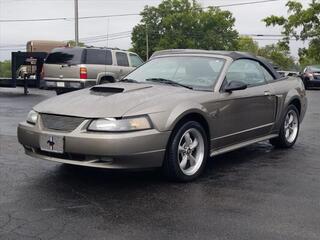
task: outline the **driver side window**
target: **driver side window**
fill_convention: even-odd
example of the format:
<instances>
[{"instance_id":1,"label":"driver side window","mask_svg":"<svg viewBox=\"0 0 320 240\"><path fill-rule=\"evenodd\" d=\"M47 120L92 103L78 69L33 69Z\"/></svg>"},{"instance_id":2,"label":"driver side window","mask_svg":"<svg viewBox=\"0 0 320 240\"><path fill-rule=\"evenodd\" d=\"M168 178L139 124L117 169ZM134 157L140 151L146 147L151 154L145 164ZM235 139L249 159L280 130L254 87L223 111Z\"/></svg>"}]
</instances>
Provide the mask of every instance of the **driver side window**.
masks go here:
<instances>
[{"instance_id":1,"label":"driver side window","mask_svg":"<svg viewBox=\"0 0 320 240\"><path fill-rule=\"evenodd\" d=\"M259 63L255 61L247 59L239 59L241 60L237 60L231 64L226 75L226 79L227 83L229 83L233 81L238 81L242 82L246 84L250 87L265 84L265 77L263 72Z\"/></svg>"}]
</instances>

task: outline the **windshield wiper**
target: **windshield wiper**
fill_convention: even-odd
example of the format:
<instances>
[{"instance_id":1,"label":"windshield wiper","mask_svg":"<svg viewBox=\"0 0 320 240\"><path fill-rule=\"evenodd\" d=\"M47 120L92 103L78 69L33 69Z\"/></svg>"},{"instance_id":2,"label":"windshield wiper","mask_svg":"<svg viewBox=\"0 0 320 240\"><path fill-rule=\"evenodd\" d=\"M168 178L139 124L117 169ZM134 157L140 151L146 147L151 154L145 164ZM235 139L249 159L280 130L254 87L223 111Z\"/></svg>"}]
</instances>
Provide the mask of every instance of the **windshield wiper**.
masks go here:
<instances>
[{"instance_id":1,"label":"windshield wiper","mask_svg":"<svg viewBox=\"0 0 320 240\"><path fill-rule=\"evenodd\" d=\"M135 83L141 83L139 81L132 79L131 79L126 78L122 79L118 82L122 82Z\"/></svg>"},{"instance_id":2,"label":"windshield wiper","mask_svg":"<svg viewBox=\"0 0 320 240\"><path fill-rule=\"evenodd\" d=\"M172 85L179 86L189 89L193 90L193 87L179 83L172 80L161 78L149 78L144 81L156 82Z\"/></svg>"}]
</instances>

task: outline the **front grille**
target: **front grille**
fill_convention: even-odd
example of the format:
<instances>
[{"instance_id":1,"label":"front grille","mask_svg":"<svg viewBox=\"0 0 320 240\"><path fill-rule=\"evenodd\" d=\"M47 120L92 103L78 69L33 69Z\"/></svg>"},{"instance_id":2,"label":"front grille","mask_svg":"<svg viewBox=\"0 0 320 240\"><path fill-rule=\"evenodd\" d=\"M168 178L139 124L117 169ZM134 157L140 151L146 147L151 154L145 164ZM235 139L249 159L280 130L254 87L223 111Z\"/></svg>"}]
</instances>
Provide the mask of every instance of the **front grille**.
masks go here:
<instances>
[{"instance_id":1,"label":"front grille","mask_svg":"<svg viewBox=\"0 0 320 240\"><path fill-rule=\"evenodd\" d=\"M57 115L45 114L41 114L42 123L44 128L53 130L64 131L70 132L77 128L85 119L85 118L76 117L66 116Z\"/></svg>"}]
</instances>

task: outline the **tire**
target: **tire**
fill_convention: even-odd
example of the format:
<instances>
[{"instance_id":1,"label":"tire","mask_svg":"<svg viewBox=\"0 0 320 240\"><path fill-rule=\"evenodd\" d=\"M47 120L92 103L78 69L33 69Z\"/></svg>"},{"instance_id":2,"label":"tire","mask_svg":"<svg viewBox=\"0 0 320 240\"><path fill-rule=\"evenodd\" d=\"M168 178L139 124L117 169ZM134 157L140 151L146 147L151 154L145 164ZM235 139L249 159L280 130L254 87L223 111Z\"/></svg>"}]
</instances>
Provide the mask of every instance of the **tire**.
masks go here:
<instances>
[{"instance_id":1,"label":"tire","mask_svg":"<svg viewBox=\"0 0 320 240\"><path fill-rule=\"evenodd\" d=\"M207 135L204 129L201 124L195 121L189 121L174 129L174 130L166 150L166 158L163 165L163 170L168 179L173 181L186 182L191 181L198 177L202 172L205 166L208 157L209 147Z\"/></svg>"},{"instance_id":2,"label":"tire","mask_svg":"<svg viewBox=\"0 0 320 240\"><path fill-rule=\"evenodd\" d=\"M299 117L299 112L295 106L293 105L289 105L289 106L284 117L282 121L281 128L279 134L280 135L276 138L271 139L270 142L271 144L278 148L291 148L295 143L298 137L300 128ZM291 117L289 116L292 116L292 121L294 122L290 122Z\"/></svg>"}]
</instances>

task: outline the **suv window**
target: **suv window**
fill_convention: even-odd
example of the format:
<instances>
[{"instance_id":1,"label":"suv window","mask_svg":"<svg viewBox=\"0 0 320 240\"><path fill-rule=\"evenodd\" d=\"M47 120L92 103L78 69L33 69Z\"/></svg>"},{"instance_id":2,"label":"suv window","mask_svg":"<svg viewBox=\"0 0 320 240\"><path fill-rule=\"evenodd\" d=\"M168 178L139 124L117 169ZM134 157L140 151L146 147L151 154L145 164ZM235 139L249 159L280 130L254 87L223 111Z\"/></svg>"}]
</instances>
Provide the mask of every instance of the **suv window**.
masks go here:
<instances>
[{"instance_id":1,"label":"suv window","mask_svg":"<svg viewBox=\"0 0 320 240\"><path fill-rule=\"evenodd\" d=\"M86 59L85 63L88 64L97 64L106 65L110 65L112 64L112 60L111 51L107 50L95 49L87 49L86 52Z\"/></svg>"},{"instance_id":2,"label":"suv window","mask_svg":"<svg viewBox=\"0 0 320 240\"><path fill-rule=\"evenodd\" d=\"M132 67L137 67L143 64L143 62L137 55L130 53L129 55Z\"/></svg>"},{"instance_id":3,"label":"suv window","mask_svg":"<svg viewBox=\"0 0 320 240\"><path fill-rule=\"evenodd\" d=\"M237 60L233 63L231 65L227 72L226 77L227 82L235 81L239 81L243 82L249 86L251 86L260 85L265 83L265 78L264 74L261 69L261 65L257 62L252 60L246 59L239 59L241 60Z\"/></svg>"},{"instance_id":4,"label":"suv window","mask_svg":"<svg viewBox=\"0 0 320 240\"><path fill-rule=\"evenodd\" d=\"M84 49L80 48L56 48L50 53L46 59L45 63L48 64L79 64L82 62Z\"/></svg>"},{"instance_id":5,"label":"suv window","mask_svg":"<svg viewBox=\"0 0 320 240\"><path fill-rule=\"evenodd\" d=\"M117 64L119 66L129 66L129 63L128 58L126 53L120 52L116 52Z\"/></svg>"}]
</instances>

